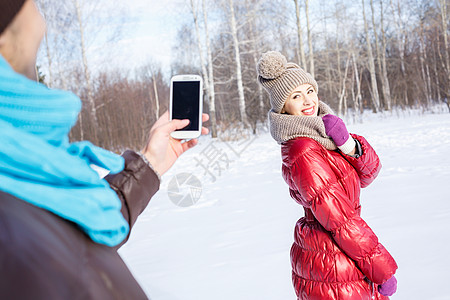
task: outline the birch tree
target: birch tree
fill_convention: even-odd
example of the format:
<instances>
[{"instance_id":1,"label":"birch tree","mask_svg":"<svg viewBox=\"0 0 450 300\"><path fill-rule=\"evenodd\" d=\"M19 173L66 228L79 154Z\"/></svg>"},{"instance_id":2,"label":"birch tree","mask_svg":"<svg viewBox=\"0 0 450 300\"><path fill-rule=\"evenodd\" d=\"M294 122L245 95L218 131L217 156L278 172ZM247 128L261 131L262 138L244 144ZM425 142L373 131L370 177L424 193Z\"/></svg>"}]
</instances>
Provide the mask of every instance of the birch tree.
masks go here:
<instances>
[{"instance_id":1,"label":"birch tree","mask_svg":"<svg viewBox=\"0 0 450 300\"><path fill-rule=\"evenodd\" d=\"M362 100L361 91L361 81L359 77L359 73L355 54L352 50L351 56L352 54L352 62L354 78L354 85L352 85L356 87L356 95L355 95L353 87L352 90L354 107L355 113L358 114L362 109L361 104Z\"/></svg>"},{"instance_id":2,"label":"birch tree","mask_svg":"<svg viewBox=\"0 0 450 300\"><path fill-rule=\"evenodd\" d=\"M403 83L402 81L404 104L409 105L408 92L406 85L406 80L407 75L406 74L405 57L406 37L406 33L403 27L401 17L401 11L400 2L401 1L397 0L397 9L394 8L393 0L390 0L390 4L396 30L397 37L396 42L399 53L400 63L400 68L402 75Z\"/></svg>"},{"instance_id":3,"label":"birch tree","mask_svg":"<svg viewBox=\"0 0 450 300\"><path fill-rule=\"evenodd\" d=\"M431 87L431 80L430 76L429 67L425 42L424 26L423 22L424 16L424 10L419 12L420 17L419 34L419 58L421 70L426 103L428 107L430 106L432 101L431 96L432 96ZM420 7L421 11L424 8Z\"/></svg>"},{"instance_id":4,"label":"birch tree","mask_svg":"<svg viewBox=\"0 0 450 300\"><path fill-rule=\"evenodd\" d=\"M90 71L88 66L85 39L84 28L84 24L80 5L79 0L72 0L75 8L79 27L80 38L81 52L85 83L87 91L87 99L89 106L89 110L93 127L91 128L93 135L92 139L93 143L98 143L98 138L97 134L98 128L97 109L95 104L92 84Z\"/></svg>"},{"instance_id":5,"label":"birch tree","mask_svg":"<svg viewBox=\"0 0 450 300\"><path fill-rule=\"evenodd\" d=\"M310 61L309 71L313 77L315 77L314 56L313 46L312 41L311 28L309 18L309 0L305 0L305 11L307 26L308 45L309 49L309 63ZM295 0L297 1L299 0Z\"/></svg>"},{"instance_id":6,"label":"birch tree","mask_svg":"<svg viewBox=\"0 0 450 300\"><path fill-rule=\"evenodd\" d=\"M391 111L392 107L392 102L390 89L390 85L387 72L386 57L386 50L387 46L386 39L386 35L384 27L384 19L383 0L380 0L380 24L382 37L381 54L381 61L382 71L381 76L383 83L383 93L385 101L386 109L390 111Z\"/></svg>"},{"instance_id":7,"label":"birch tree","mask_svg":"<svg viewBox=\"0 0 450 300\"><path fill-rule=\"evenodd\" d=\"M441 19L442 29L444 41L444 53L446 70L447 78L447 84L450 84L450 66L449 49L447 22L448 24L447 5L448 0L438 0L439 4L439 7L441 15ZM445 92L446 92L447 100L447 104L450 112L450 103L449 97L450 99L450 93L449 88L448 86Z\"/></svg>"},{"instance_id":8,"label":"birch tree","mask_svg":"<svg viewBox=\"0 0 450 300\"><path fill-rule=\"evenodd\" d=\"M239 45L238 33L235 14L234 9L234 5L233 0L228 0L229 12L229 20L234 51L235 60L236 68L236 77L238 90L239 100L239 108L241 119L241 121L246 128L249 124L246 113L246 106L244 94L244 89L242 77L242 70L240 54Z\"/></svg>"},{"instance_id":9,"label":"birch tree","mask_svg":"<svg viewBox=\"0 0 450 300\"><path fill-rule=\"evenodd\" d=\"M46 21L47 29L45 33L43 46L40 51L45 51L44 56L46 60L46 84L50 87L56 87L68 89L68 83L66 79L67 67L67 61L75 60L74 53L77 48L77 42L72 33L76 28L77 18L72 14L73 8L70 2L56 2L49 0L37 0L36 2ZM64 64L64 70L60 67Z\"/></svg>"},{"instance_id":10,"label":"birch tree","mask_svg":"<svg viewBox=\"0 0 450 300\"><path fill-rule=\"evenodd\" d=\"M298 58L301 64L301 66L306 72L307 70L307 65L306 58L303 41L302 27L301 24L300 7L299 0L294 0L296 13L296 23L297 27L298 43L299 47L297 52Z\"/></svg>"},{"instance_id":11,"label":"birch tree","mask_svg":"<svg viewBox=\"0 0 450 300\"><path fill-rule=\"evenodd\" d=\"M52 66L53 59L51 53L51 51L49 45L48 34L47 29L44 36L44 38L45 46L47 59L48 61L48 87L52 87L52 78L53 80L52 72L53 64ZM47 3L44 1L39 1L41 2L37 4L41 7L41 11L43 15L45 20L48 20L48 12Z\"/></svg>"},{"instance_id":12,"label":"birch tree","mask_svg":"<svg viewBox=\"0 0 450 300\"><path fill-rule=\"evenodd\" d=\"M209 104L209 108L211 127L211 133L213 138L217 138L217 129L216 110L214 80L213 63L212 52L209 33L208 24L208 16L206 7L205 0L202 0L202 5L204 21L204 25L206 37L206 41L207 57L208 67L209 89L208 94L210 99Z\"/></svg>"},{"instance_id":13,"label":"birch tree","mask_svg":"<svg viewBox=\"0 0 450 300\"><path fill-rule=\"evenodd\" d=\"M206 39L206 43L207 53L205 59L204 53L200 30L200 27L198 17L198 10L193 0L191 0L190 3L191 11L193 16L197 40L198 51L199 55L205 89L207 92L208 101L210 113L212 128L212 137L217 137L217 131L215 111L215 95L214 86L213 69L211 49L209 39L209 35L207 23L207 14L204 0L202 0L202 5L204 22Z\"/></svg>"},{"instance_id":14,"label":"birch tree","mask_svg":"<svg viewBox=\"0 0 450 300\"><path fill-rule=\"evenodd\" d=\"M376 74L373 55L372 50L371 41L368 28L365 11L365 3L364 5L365 0L362 0L362 5L364 24L365 35L367 44L367 50L370 76L371 81L372 95L372 99L373 109L375 113L379 112L380 108L380 103L378 90L377 83Z\"/></svg>"},{"instance_id":15,"label":"birch tree","mask_svg":"<svg viewBox=\"0 0 450 300\"><path fill-rule=\"evenodd\" d=\"M380 51L379 38L377 31L377 27L375 21L375 11L374 7L373 0L370 0L372 23L374 35L374 39L376 51L378 71L378 73L381 79L381 87L383 95L383 107L388 110L390 110L390 95L388 81L387 76L385 76L386 72L384 70L383 63L385 67L385 55L384 41L382 44ZM382 34L384 38L383 17L382 4L382 0L380 0L381 9L380 12L380 25L382 28Z\"/></svg>"},{"instance_id":16,"label":"birch tree","mask_svg":"<svg viewBox=\"0 0 450 300\"><path fill-rule=\"evenodd\" d=\"M260 47L260 43L259 43L261 39L257 36L257 25L255 24L256 20L255 16L253 15L249 24L250 41L252 45L253 51L252 55L254 67L258 65L259 55L261 51ZM261 85L257 84L258 95L259 111L261 116L265 115L264 91ZM251 11L251 6L253 1L246 0L246 7L247 11ZM252 14L258 13L256 11L252 11ZM256 70L256 68L253 69Z\"/></svg>"},{"instance_id":17,"label":"birch tree","mask_svg":"<svg viewBox=\"0 0 450 300\"><path fill-rule=\"evenodd\" d=\"M161 68L158 63L153 60L149 60L145 65L136 70L138 83L136 85L140 89L142 89L142 107L139 112L142 118L140 122L143 137L147 139L147 134L151 127L150 125L159 118L163 109L163 101L161 101L167 93L168 86L163 79L163 76L161 72ZM106 86L109 83L105 83ZM135 85L130 85L134 87Z\"/></svg>"},{"instance_id":18,"label":"birch tree","mask_svg":"<svg viewBox=\"0 0 450 300\"><path fill-rule=\"evenodd\" d=\"M349 67L350 57L350 53L347 57L345 69L343 78L342 83L342 87L340 95L339 104L339 109L338 114L340 115L344 115L345 117L347 110L346 91L346 81ZM343 107L344 105L344 109Z\"/></svg>"},{"instance_id":19,"label":"birch tree","mask_svg":"<svg viewBox=\"0 0 450 300\"><path fill-rule=\"evenodd\" d=\"M325 78L326 78L325 82L325 86L329 88L331 94L333 88L332 86L333 78L331 72L331 67L332 65L330 57L330 50L328 49L324 49L326 50L323 50L325 58ZM327 19L324 15L323 18L323 25L325 29L324 34L325 43L329 43L330 41L330 37L328 36L327 23ZM323 10L322 13L324 13Z\"/></svg>"}]
</instances>

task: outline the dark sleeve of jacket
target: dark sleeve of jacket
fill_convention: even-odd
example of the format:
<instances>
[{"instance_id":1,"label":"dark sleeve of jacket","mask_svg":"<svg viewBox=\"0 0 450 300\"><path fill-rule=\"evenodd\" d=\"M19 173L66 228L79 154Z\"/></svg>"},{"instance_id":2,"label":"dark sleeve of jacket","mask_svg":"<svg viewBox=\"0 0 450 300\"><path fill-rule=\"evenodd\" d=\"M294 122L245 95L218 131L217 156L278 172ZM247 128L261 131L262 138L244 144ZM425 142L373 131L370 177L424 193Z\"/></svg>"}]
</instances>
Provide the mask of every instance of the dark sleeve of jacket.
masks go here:
<instances>
[{"instance_id":1,"label":"dark sleeve of jacket","mask_svg":"<svg viewBox=\"0 0 450 300\"><path fill-rule=\"evenodd\" d=\"M121 211L125 219L129 224L130 228L130 232L138 217L141 214L148 204L153 195L159 190L160 182L159 178L149 165L134 151L127 150L122 155L125 160L125 166L123 171L117 174L109 175L105 178L110 184L111 188L116 191L117 194L122 203L122 207ZM119 248L128 240L129 236L120 244L116 247Z\"/></svg>"}]
</instances>

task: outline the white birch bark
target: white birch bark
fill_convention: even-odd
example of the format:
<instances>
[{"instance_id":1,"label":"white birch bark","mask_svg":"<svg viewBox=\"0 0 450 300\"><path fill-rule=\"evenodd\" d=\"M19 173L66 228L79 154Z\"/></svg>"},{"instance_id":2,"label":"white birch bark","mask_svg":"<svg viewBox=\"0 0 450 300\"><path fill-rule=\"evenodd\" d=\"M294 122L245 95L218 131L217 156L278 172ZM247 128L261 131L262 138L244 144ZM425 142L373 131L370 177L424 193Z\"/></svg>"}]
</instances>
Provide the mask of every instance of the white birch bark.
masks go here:
<instances>
[{"instance_id":1,"label":"white birch bark","mask_svg":"<svg viewBox=\"0 0 450 300\"><path fill-rule=\"evenodd\" d=\"M209 39L209 35L207 27L207 16L206 11L205 4L204 0L202 0L202 6L204 17L204 21L206 34L207 54L207 59L205 59L203 51L203 46L201 41L201 37L198 18L197 10L193 0L190 0L191 10L193 16L197 39L197 43L201 65L203 77L204 84L204 88L207 93L209 107L212 127L211 133L213 138L217 137L216 113L215 110L215 98L214 85L213 72L212 57Z\"/></svg>"},{"instance_id":2,"label":"white birch bark","mask_svg":"<svg viewBox=\"0 0 450 300\"><path fill-rule=\"evenodd\" d=\"M385 100L386 109L389 111L393 110L392 109L392 102L390 89L390 85L387 73L386 56L386 50L387 46L386 39L386 34L384 28L384 17L383 4L383 0L380 0L380 22L382 38L381 55L382 72L383 88L383 93Z\"/></svg>"},{"instance_id":3,"label":"white birch bark","mask_svg":"<svg viewBox=\"0 0 450 300\"><path fill-rule=\"evenodd\" d=\"M380 103L378 90L377 83L376 74L373 55L372 51L372 47L370 41L370 37L365 12L365 6L364 4L365 0L362 0L363 15L365 32L367 44L367 51L369 63L369 70L371 79L372 95L372 99L373 109L376 114L380 111Z\"/></svg>"},{"instance_id":4,"label":"white birch bark","mask_svg":"<svg viewBox=\"0 0 450 300\"><path fill-rule=\"evenodd\" d=\"M441 16L442 28L444 40L444 48L446 69L448 84L450 84L450 65L449 50L448 41L447 16L447 0L439 0ZM447 99L450 95L448 87L446 91ZM448 99L447 101L447 105L449 105L449 111L450 109L450 104Z\"/></svg>"},{"instance_id":5,"label":"white birch bark","mask_svg":"<svg viewBox=\"0 0 450 300\"><path fill-rule=\"evenodd\" d=\"M371 14L371 18L373 29L374 38L375 44L375 48L377 60L378 74L380 74L382 73L381 66L381 55L379 47L378 35L376 27L375 18L375 13L374 9L373 0L370 0Z\"/></svg>"},{"instance_id":6,"label":"white birch bark","mask_svg":"<svg viewBox=\"0 0 450 300\"><path fill-rule=\"evenodd\" d=\"M309 63L310 61L309 72L314 77L315 77L315 73L314 68L315 70L314 61L314 54L312 42L311 30L310 26L309 17L309 0L305 0L305 10L307 26L308 45L309 49Z\"/></svg>"},{"instance_id":7,"label":"white birch bark","mask_svg":"<svg viewBox=\"0 0 450 300\"><path fill-rule=\"evenodd\" d=\"M406 79L405 55L405 53L406 35L401 25L401 17L400 2L401 1L397 0L397 10L395 10L394 5L392 0L390 0L390 4L394 20L394 22L396 29L398 45L398 47L400 58L400 62L401 70L404 82ZM406 87L404 90L404 104L407 105L409 104L408 93Z\"/></svg>"},{"instance_id":8,"label":"white birch bark","mask_svg":"<svg viewBox=\"0 0 450 300\"><path fill-rule=\"evenodd\" d=\"M152 70L152 76L153 86L155 98L155 104L156 108L155 113L156 120L160 119L159 118L160 112L160 105L158 92L156 79L155 72L156 71Z\"/></svg>"},{"instance_id":9,"label":"white birch bark","mask_svg":"<svg viewBox=\"0 0 450 300\"><path fill-rule=\"evenodd\" d=\"M420 58L419 56L422 76L424 88L426 101L427 101L427 106L429 107L431 103L431 81L429 73L429 68L427 60L427 57L425 49L423 28L423 24L421 21L420 28L419 50Z\"/></svg>"},{"instance_id":10,"label":"white birch bark","mask_svg":"<svg viewBox=\"0 0 450 300\"><path fill-rule=\"evenodd\" d=\"M211 132L212 138L217 138L217 132L216 109L215 98L214 77L213 66L212 53L209 34L208 25L207 11L206 9L205 0L202 0L202 5L204 20L205 31L206 37L207 61L208 65L209 90L208 95L209 93L209 110L211 126Z\"/></svg>"},{"instance_id":11,"label":"white birch bark","mask_svg":"<svg viewBox=\"0 0 450 300\"><path fill-rule=\"evenodd\" d=\"M197 41L197 45L199 53L200 61L203 77L204 85L205 89L209 92L209 78L207 70L206 62L203 53L203 47L201 42L201 38L199 25L198 20L197 10L194 4L193 0L190 0L191 10L193 16Z\"/></svg>"},{"instance_id":12,"label":"white birch bark","mask_svg":"<svg viewBox=\"0 0 450 300\"><path fill-rule=\"evenodd\" d=\"M252 22L249 23L250 29L250 37L253 48L253 54L252 52L254 66L257 66L259 58L259 54L261 50L258 44L258 38L255 32L256 32L255 27L254 21L255 17L253 15L252 18ZM264 97L264 92L261 84L257 84L258 90L258 95L259 111L261 115L262 116L266 114L265 110ZM250 11L250 7L251 3L249 4L247 1L247 10Z\"/></svg>"},{"instance_id":13,"label":"white birch bark","mask_svg":"<svg viewBox=\"0 0 450 300\"><path fill-rule=\"evenodd\" d=\"M239 106L241 121L245 127L249 127L248 119L246 113L246 107L244 94L244 90L242 76L242 71L240 55L238 35L235 15L234 11L234 7L233 0L228 1L230 13L229 17L230 19L231 33L233 42L235 58L236 70L236 77L238 90L239 100Z\"/></svg>"},{"instance_id":14,"label":"white birch bark","mask_svg":"<svg viewBox=\"0 0 450 300\"><path fill-rule=\"evenodd\" d=\"M376 55L376 60L378 69L378 73L380 77L381 81L381 91L383 95L383 102L381 98L380 99L380 110L382 106L384 109L387 105L384 103L386 99L385 85L382 68L382 61L380 48L379 43L379 39L377 31L377 27L375 21L375 12L373 2L373 0L370 0L371 14L371 18L374 36Z\"/></svg>"},{"instance_id":15,"label":"white birch bark","mask_svg":"<svg viewBox=\"0 0 450 300\"><path fill-rule=\"evenodd\" d=\"M436 92L438 104L442 102L440 88L440 83L438 71L437 67L437 63L436 50L435 45L433 45L433 52L432 50L433 56L433 71L435 80ZM439 49L439 46L436 48Z\"/></svg>"},{"instance_id":16,"label":"white birch bark","mask_svg":"<svg viewBox=\"0 0 450 300\"><path fill-rule=\"evenodd\" d=\"M47 84L50 89L51 89L53 76L52 75L52 59L48 38L48 33L46 29L45 36L44 35L45 42L46 54L48 62L48 77ZM39 3L40 4L41 10L45 20L47 20L47 13L46 13L48 8L44 0Z\"/></svg>"},{"instance_id":17,"label":"white birch bark","mask_svg":"<svg viewBox=\"0 0 450 300\"><path fill-rule=\"evenodd\" d=\"M307 71L307 65L305 52L304 48L302 30L301 26L300 7L299 0L294 0L295 5L296 9L297 31L299 48L297 52L301 65L302 68L306 71Z\"/></svg>"},{"instance_id":18,"label":"white birch bark","mask_svg":"<svg viewBox=\"0 0 450 300\"><path fill-rule=\"evenodd\" d=\"M357 93L356 91L356 95L354 98L354 108L357 114L359 114L361 111L361 102L362 98L361 93L361 83L359 77L359 73L355 56L355 53L353 52L352 51L353 70L356 87Z\"/></svg>"},{"instance_id":19,"label":"white birch bark","mask_svg":"<svg viewBox=\"0 0 450 300\"><path fill-rule=\"evenodd\" d=\"M338 114L342 116L342 115L346 115L346 103L345 106L345 110L342 109L344 100L346 93L346 80L348 72L349 65L350 59L350 55L348 55L346 62L346 68L345 66L344 76L342 82L342 86L339 101L339 105Z\"/></svg>"},{"instance_id":20,"label":"white birch bark","mask_svg":"<svg viewBox=\"0 0 450 300\"><path fill-rule=\"evenodd\" d=\"M84 29L81 9L78 0L72 0L76 10L77 19L79 24L81 50L85 81L87 92L87 98L89 106L89 110L93 125L94 128L91 129L93 134L93 142L96 143L98 142L97 133L98 124L96 108L94 101L93 89L92 86L89 69L88 65L86 52L87 50L85 44L84 33Z\"/></svg>"},{"instance_id":21,"label":"white birch bark","mask_svg":"<svg viewBox=\"0 0 450 300\"><path fill-rule=\"evenodd\" d=\"M337 59L336 60L337 75L339 82L339 84L333 86L333 89L335 89L335 92L338 96L340 93L340 89L344 80L342 76L341 67L341 50L339 46L339 35L340 31L339 22L337 22L336 28L335 43ZM340 115L341 113L341 104L339 101L339 104L338 109ZM336 17L338 16L338 12L336 10ZM332 83L332 81L329 82Z\"/></svg>"}]
</instances>

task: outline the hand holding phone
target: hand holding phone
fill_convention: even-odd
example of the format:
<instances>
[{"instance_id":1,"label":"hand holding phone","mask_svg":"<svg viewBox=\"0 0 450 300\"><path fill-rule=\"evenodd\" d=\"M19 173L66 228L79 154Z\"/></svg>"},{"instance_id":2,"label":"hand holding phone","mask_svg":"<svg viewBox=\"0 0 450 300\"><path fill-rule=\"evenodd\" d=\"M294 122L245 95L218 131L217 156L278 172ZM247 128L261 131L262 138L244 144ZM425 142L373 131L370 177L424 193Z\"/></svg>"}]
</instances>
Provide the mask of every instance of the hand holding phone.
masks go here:
<instances>
[{"instance_id":1,"label":"hand holding phone","mask_svg":"<svg viewBox=\"0 0 450 300\"><path fill-rule=\"evenodd\" d=\"M145 156L155 170L159 175L163 175L176 161L180 155L197 144L198 140L196 139L192 139L186 142L182 140L171 138L170 134L176 130L184 128L188 124L187 120L170 120L169 111L166 111L154 124L151 129L148 141L141 151ZM203 123L208 121L209 117L207 114L203 114L202 119ZM205 135L209 132L207 128L202 127L201 134Z\"/></svg>"},{"instance_id":2,"label":"hand holding phone","mask_svg":"<svg viewBox=\"0 0 450 300\"><path fill-rule=\"evenodd\" d=\"M170 87L170 120L177 119L181 120L185 119L189 119L189 125L181 129L175 131L171 133L171 136L176 139L193 139L198 137L201 135L202 123L203 101L203 87L202 78L198 75L177 75L172 77Z\"/></svg>"}]
</instances>

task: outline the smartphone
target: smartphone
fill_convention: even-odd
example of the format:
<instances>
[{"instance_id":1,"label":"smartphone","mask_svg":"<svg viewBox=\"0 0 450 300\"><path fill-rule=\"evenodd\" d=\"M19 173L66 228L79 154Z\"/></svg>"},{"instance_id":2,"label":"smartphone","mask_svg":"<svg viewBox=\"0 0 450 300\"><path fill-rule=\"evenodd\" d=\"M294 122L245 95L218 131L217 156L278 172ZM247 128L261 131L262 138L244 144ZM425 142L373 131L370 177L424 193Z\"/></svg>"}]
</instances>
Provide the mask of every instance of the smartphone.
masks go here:
<instances>
[{"instance_id":1,"label":"smartphone","mask_svg":"<svg viewBox=\"0 0 450 300\"><path fill-rule=\"evenodd\" d=\"M201 136L203 104L203 85L202 78L198 75L176 75L171 78L170 89L170 105L169 107L170 119L189 119L190 123L184 128L171 133L171 137L178 139L192 139Z\"/></svg>"}]
</instances>

